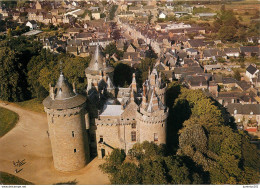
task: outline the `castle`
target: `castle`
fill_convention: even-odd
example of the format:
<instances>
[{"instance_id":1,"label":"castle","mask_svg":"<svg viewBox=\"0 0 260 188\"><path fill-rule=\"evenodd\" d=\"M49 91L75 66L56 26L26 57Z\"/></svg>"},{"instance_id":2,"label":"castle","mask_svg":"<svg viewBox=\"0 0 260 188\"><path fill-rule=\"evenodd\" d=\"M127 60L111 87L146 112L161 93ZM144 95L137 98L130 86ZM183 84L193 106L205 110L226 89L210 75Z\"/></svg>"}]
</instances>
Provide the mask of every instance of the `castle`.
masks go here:
<instances>
[{"instance_id":1,"label":"castle","mask_svg":"<svg viewBox=\"0 0 260 188\"><path fill-rule=\"evenodd\" d=\"M118 148L122 149L127 153L132 148L135 143L146 141L162 144L166 144L166 121L168 114L168 110L165 104L165 97L166 87L162 80L161 75L156 69L149 71L148 79L143 83L142 88L138 88L136 81L135 74L133 74L131 85L127 88L121 88L113 86L113 67L109 66L101 52L99 45L97 45L95 52L88 67L85 71L87 79L87 100L84 96L77 94L74 84L72 89L61 72L55 88L50 86L50 95L43 101L45 112L47 113L50 137L53 155L54 166L57 170L64 171L70 171L77 170L85 166L89 159L90 155L94 156L98 155L98 158L102 158L110 154L114 148Z\"/></svg>"}]
</instances>

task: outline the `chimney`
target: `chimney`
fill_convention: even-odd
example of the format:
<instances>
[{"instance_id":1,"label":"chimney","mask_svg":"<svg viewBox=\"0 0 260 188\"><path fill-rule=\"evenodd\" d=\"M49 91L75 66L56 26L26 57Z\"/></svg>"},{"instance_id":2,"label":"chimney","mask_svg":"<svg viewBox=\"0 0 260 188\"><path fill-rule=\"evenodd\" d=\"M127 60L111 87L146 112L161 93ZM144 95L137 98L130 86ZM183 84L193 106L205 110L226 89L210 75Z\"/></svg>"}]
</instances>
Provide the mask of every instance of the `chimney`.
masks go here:
<instances>
[{"instance_id":1,"label":"chimney","mask_svg":"<svg viewBox=\"0 0 260 188\"><path fill-rule=\"evenodd\" d=\"M50 91L49 94L51 99L54 100L54 95L55 97L54 91L54 87L51 86L51 84L49 84Z\"/></svg>"}]
</instances>

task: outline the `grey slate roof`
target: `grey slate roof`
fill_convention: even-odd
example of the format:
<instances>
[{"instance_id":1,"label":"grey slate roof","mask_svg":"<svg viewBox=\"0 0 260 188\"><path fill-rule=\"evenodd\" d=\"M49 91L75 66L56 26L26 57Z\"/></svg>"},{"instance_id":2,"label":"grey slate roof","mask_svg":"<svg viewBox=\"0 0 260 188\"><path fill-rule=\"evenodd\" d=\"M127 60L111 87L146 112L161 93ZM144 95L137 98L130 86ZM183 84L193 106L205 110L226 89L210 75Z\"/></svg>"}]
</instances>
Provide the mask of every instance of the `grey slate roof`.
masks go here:
<instances>
[{"instance_id":1,"label":"grey slate roof","mask_svg":"<svg viewBox=\"0 0 260 188\"><path fill-rule=\"evenodd\" d=\"M49 95L48 97L44 99L43 104L46 108L53 109L69 109L74 108L83 104L86 102L86 98L84 96L74 93L71 88L65 77L61 74L54 89L54 101Z\"/></svg>"},{"instance_id":2,"label":"grey slate roof","mask_svg":"<svg viewBox=\"0 0 260 188\"><path fill-rule=\"evenodd\" d=\"M260 104L245 104L237 103L235 104L229 104L227 105L227 109L230 114L234 114L234 111L237 110L237 114L241 114L248 115L253 112L253 114L258 115L260 115Z\"/></svg>"},{"instance_id":3,"label":"grey slate roof","mask_svg":"<svg viewBox=\"0 0 260 188\"><path fill-rule=\"evenodd\" d=\"M257 46L244 46L240 47L241 54L242 53L254 53L259 54L259 47Z\"/></svg>"},{"instance_id":4,"label":"grey slate roof","mask_svg":"<svg viewBox=\"0 0 260 188\"><path fill-rule=\"evenodd\" d=\"M108 72L112 72L114 70L113 67L107 66L104 58L101 52L99 45L97 45L96 48L94 55L91 60L88 68L86 68L85 72L91 74L99 74L99 71L102 70Z\"/></svg>"},{"instance_id":5,"label":"grey slate roof","mask_svg":"<svg viewBox=\"0 0 260 188\"><path fill-rule=\"evenodd\" d=\"M257 70L257 68L250 64L247 68L246 71L250 72L249 73L253 75Z\"/></svg>"}]
</instances>

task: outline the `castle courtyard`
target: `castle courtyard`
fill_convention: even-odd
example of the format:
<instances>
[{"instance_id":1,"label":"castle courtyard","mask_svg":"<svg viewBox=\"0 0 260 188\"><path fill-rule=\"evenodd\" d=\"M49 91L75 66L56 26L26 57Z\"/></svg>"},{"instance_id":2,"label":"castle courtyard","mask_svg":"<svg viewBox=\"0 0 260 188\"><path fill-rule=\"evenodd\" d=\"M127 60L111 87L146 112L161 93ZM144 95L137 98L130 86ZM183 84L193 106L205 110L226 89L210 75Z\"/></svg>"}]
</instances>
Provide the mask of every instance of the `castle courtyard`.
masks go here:
<instances>
[{"instance_id":1,"label":"castle courtyard","mask_svg":"<svg viewBox=\"0 0 260 188\"><path fill-rule=\"evenodd\" d=\"M103 161L96 158L91 161L87 166L80 170L72 172L60 172L54 169L52 157L50 141L47 133L48 127L46 114L43 114L25 110L12 104L6 105L0 102L0 106L15 112L19 115L19 120L16 126L4 136L0 138L0 170L17 176L38 185L51 184L76 180L77 184L93 184L91 185L100 184L109 184L109 180L107 176L100 171L98 167ZM19 167L14 165L13 162L19 161L24 161L26 163ZM17 169L18 173L15 172Z\"/></svg>"}]
</instances>

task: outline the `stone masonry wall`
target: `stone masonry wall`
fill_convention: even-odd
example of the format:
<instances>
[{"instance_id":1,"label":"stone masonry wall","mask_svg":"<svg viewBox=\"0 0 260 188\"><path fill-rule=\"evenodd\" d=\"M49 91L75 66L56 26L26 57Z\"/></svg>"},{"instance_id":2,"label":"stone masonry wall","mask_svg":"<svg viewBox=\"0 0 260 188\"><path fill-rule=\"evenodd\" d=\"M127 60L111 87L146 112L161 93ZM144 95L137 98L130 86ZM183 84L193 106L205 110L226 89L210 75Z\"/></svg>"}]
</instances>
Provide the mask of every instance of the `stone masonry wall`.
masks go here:
<instances>
[{"instance_id":1,"label":"stone masonry wall","mask_svg":"<svg viewBox=\"0 0 260 188\"><path fill-rule=\"evenodd\" d=\"M53 115L53 113L47 113L48 119L50 139L51 141L53 157L54 162L54 166L57 170L64 171L72 171L77 170L84 167L86 163L86 153L85 149L87 148L84 142L87 140L85 134L85 128L86 130L85 121L84 110L79 111L81 112L65 116L59 115ZM87 157L89 154L87 152ZM63 111L58 111L61 112Z\"/></svg>"}]
</instances>

